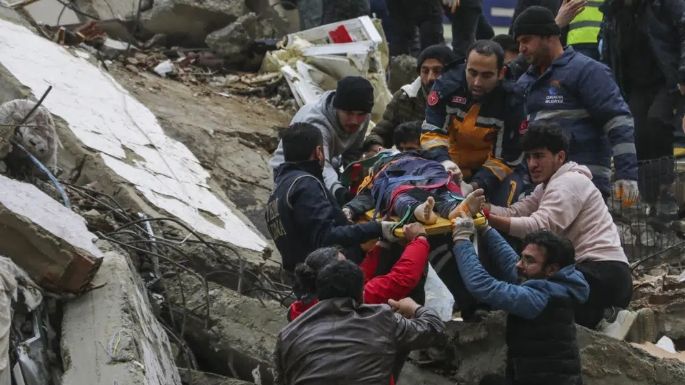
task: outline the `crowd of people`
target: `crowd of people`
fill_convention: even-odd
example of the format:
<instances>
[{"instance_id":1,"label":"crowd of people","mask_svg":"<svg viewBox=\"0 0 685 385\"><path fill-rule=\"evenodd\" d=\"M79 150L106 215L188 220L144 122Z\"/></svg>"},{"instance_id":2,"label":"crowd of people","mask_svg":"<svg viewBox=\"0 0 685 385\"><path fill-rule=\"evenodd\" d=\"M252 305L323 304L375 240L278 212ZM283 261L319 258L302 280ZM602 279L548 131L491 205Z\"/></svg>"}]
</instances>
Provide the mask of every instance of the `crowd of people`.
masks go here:
<instances>
[{"instance_id":1,"label":"crowd of people","mask_svg":"<svg viewBox=\"0 0 685 385\"><path fill-rule=\"evenodd\" d=\"M411 53L417 30L420 44L416 80L397 91L378 125L369 121L374 102L373 87L364 77L346 77L314 103L302 106L286 130L271 161L276 185L266 208L266 223L282 258L283 269L292 281L295 298L287 312L288 324L279 335L274 360L279 385L334 383L365 384L395 384L410 350L438 347L445 341L445 325L436 309L423 305L431 252L443 247L455 263L439 275L459 282L449 288L456 300L454 308L465 322L479 322L483 314L494 309L507 312L507 361L503 384L582 384L581 365L576 338L576 324L622 339L636 316L627 309L632 296L632 274L606 202L612 198L625 206L671 199L672 174L655 187L637 179L639 161L673 162L674 131L685 125L685 0L543 0L519 0L509 35L495 35L483 16L479 0L395 1L387 3L391 55ZM304 27L366 14L384 5L377 1L327 1L298 0ZM341 177L344 166L370 160L362 179L354 183ZM453 47L443 45L441 18L446 11L453 24ZM672 208L655 210L655 215L672 214Z\"/></svg>"}]
</instances>

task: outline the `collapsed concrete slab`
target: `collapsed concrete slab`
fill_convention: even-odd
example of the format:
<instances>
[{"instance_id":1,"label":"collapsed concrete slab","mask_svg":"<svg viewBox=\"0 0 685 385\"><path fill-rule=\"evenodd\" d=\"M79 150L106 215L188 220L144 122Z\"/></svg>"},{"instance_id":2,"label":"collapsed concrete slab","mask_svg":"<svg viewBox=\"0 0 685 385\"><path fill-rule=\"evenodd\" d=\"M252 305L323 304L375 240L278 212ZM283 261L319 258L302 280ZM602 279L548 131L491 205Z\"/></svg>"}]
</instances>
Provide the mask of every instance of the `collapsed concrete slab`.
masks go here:
<instances>
[{"instance_id":1,"label":"collapsed concrete slab","mask_svg":"<svg viewBox=\"0 0 685 385\"><path fill-rule=\"evenodd\" d=\"M78 173L109 186L109 193L123 190L129 205L150 215L175 217L205 236L262 254L266 249L266 242L249 223L221 193L212 189L209 174L186 146L166 136L155 117L149 110L122 88L115 80L83 58L84 54L73 54L61 47L34 34L26 28L0 20L0 30L4 38L0 42L0 62L7 70L7 84L15 82L25 85L36 95L42 94L49 83L54 89L43 105L54 115L58 115L58 133L65 147L64 156L79 159L89 155L93 164ZM22 88L19 84L15 93L21 94Z\"/></svg>"},{"instance_id":2,"label":"collapsed concrete slab","mask_svg":"<svg viewBox=\"0 0 685 385\"><path fill-rule=\"evenodd\" d=\"M244 0L156 0L151 10L144 12L141 19L144 29L152 33L166 34L175 43L194 47L201 46L209 33L224 27L249 11Z\"/></svg>"},{"instance_id":3,"label":"collapsed concrete slab","mask_svg":"<svg viewBox=\"0 0 685 385\"><path fill-rule=\"evenodd\" d=\"M261 62L262 57L255 58L250 49L256 39L271 37L275 36L276 32L273 28L271 22L260 18L254 13L250 12L242 16L226 27L213 32L208 35L205 41L209 48L219 55L225 58L227 64L244 64L251 60L258 59L257 68Z\"/></svg>"},{"instance_id":4,"label":"collapsed concrete slab","mask_svg":"<svg viewBox=\"0 0 685 385\"><path fill-rule=\"evenodd\" d=\"M47 289L59 292L79 293L86 288L97 271L103 254L92 244L95 236L87 230L84 220L32 185L0 176L0 221L0 253L9 257L22 268L39 284Z\"/></svg>"},{"instance_id":5,"label":"collapsed concrete slab","mask_svg":"<svg viewBox=\"0 0 685 385\"><path fill-rule=\"evenodd\" d=\"M205 370L262 385L273 385L273 353L278 333L286 323L285 308L273 301L262 301L241 295L237 292L209 282L209 294L210 312L209 329L205 328L204 318L187 315L184 338L192 349L198 361L203 363ZM168 299L175 308L183 306L188 309L204 309L206 303L205 290L199 280L187 275L183 277L183 288L170 280L166 283ZM204 311L197 310L196 314Z\"/></svg>"},{"instance_id":6,"label":"collapsed concrete slab","mask_svg":"<svg viewBox=\"0 0 685 385\"><path fill-rule=\"evenodd\" d=\"M121 384L134 385L180 385L181 381L174 362L168 338L163 328L154 316L139 277L130 267L126 257L114 251L110 251L105 254L104 261L95 279L98 288L66 303L62 323L62 358L65 370L62 381L63 385L80 385L84 384L103 385Z\"/></svg>"}]
</instances>

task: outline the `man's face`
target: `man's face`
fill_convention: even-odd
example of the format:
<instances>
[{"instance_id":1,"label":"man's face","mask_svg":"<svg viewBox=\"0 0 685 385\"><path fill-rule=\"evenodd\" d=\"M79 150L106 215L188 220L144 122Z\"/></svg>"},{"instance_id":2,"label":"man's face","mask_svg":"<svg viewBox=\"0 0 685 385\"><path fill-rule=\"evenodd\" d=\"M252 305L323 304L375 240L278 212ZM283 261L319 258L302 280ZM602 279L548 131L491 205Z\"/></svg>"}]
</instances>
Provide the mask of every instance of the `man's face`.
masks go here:
<instances>
[{"instance_id":1,"label":"man's face","mask_svg":"<svg viewBox=\"0 0 685 385\"><path fill-rule=\"evenodd\" d=\"M523 35L516 38L519 45L519 52L524 55L525 59L528 64L536 65L549 61L551 54L549 37L545 37L534 35Z\"/></svg>"},{"instance_id":2,"label":"man's face","mask_svg":"<svg viewBox=\"0 0 685 385\"><path fill-rule=\"evenodd\" d=\"M504 63L507 65L511 63L513 61L518 57L519 53L518 51L505 51Z\"/></svg>"},{"instance_id":3,"label":"man's face","mask_svg":"<svg viewBox=\"0 0 685 385\"><path fill-rule=\"evenodd\" d=\"M352 134L358 131L361 127L363 123L368 119L369 113L361 111L349 111L337 109L339 110L336 110L338 119L341 126L346 133Z\"/></svg>"},{"instance_id":4,"label":"man's face","mask_svg":"<svg viewBox=\"0 0 685 385\"><path fill-rule=\"evenodd\" d=\"M421 83L424 89L430 90L432 87L435 81L442 73L444 65L437 59L429 58L424 61L421 65L420 70L420 75Z\"/></svg>"},{"instance_id":5,"label":"man's face","mask_svg":"<svg viewBox=\"0 0 685 385\"><path fill-rule=\"evenodd\" d=\"M533 279L545 279L549 277L559 270L558 265L547 265L546 262L547 258L545 248L535 244L527 244L523 250L520 258L516 265L518 275L520 280L523 281Z\"/></svg>"},{"instance_id":6,"label":"man's face","mask_svg":"<svg viewBox=\"0 0 685 385\"><path fill-rule=\"evenodd\" d=\"M566 154L563 150L556 154L545 148L537 148L525 153L531 179L536 184L543 183L547 183L554 174L564 163L566 158Z\"/></svg>"},{"instance_id":7,"label":"man's face","mask_svg":"<svg viewBox=\"0 0 685 385\"><path fill-rule=\"evenodd\" d=\"M325 165L325 156L324 152L323 147L324 146L320 145L315 148L314 155L314 159L317 160L322 169Z\"/></svg>"},{"instance_id":8,"label":"man's face","mask_svg":"<svg viewBox=\"0 0 685 385\"><path fill-rule=\"evenodd\" d=\"M483 55L472 50L467 59L466 68L466 78L470 94L476 100L480 99L492 91L498 84L504 75L504 71L497 68L497 59L496 55Z\"/></svg>"},{"instance_id":9,"label":"man's face","mask_svg":"<svg viewBox=\"0 0 685 385\"><path fill-rule=\"evenodd\" d=\"M419 143L415 141L412 141L408 142L402 142L397 145L397 149L401 152L405 152L409 151L418 150L421 148L420 143Z\"/></svg>"}]
</instances>

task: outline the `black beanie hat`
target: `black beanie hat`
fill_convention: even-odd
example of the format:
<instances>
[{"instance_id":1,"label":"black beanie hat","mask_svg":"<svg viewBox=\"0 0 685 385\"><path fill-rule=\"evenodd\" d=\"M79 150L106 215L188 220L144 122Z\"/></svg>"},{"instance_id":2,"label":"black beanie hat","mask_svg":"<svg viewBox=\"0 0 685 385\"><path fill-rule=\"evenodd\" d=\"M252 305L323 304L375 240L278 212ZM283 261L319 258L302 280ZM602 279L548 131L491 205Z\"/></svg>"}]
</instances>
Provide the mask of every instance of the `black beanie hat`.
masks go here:
<instances>
[{"instance_id":1,"label":"black beanie hat","mask_svg":"<svg viewBox=\"0 0 685 385\"><path fill-rule=\"evenodd\" d=\"M514 38L517 38L522 35L535 35L542 36L561 35L560 27L556 24L554 15L548 8L540 6L530 6L523 11L516 19L513 26Z\"/></svg>"},{"instance_id":2,"label":"black beanie hat","mask_svg":"<svg viewBox=\"0 0 685 385\"><path fill-rule=\"evenodd\" d=\"M333 102L333 106L337 109L348 111L362 111L368 113L373 109L374 101L374 91L370 82L364 78L355 76L349 76L338 81L336 91Z\"/></svg>"},{"instance_id":3,"label":"black beanie hat","mask_svg":"<svg viewBox=\"0 0 685 385\"><path fill-rule=\"evenodd\" d=\"M417 59L417 72L420 72L421 64L428 59L435 59L441 62L445 66L458 59L457 55L448 46L440 44L436 44L428 47L423 50L419 55Z\"/></svg>"}]
</instances>

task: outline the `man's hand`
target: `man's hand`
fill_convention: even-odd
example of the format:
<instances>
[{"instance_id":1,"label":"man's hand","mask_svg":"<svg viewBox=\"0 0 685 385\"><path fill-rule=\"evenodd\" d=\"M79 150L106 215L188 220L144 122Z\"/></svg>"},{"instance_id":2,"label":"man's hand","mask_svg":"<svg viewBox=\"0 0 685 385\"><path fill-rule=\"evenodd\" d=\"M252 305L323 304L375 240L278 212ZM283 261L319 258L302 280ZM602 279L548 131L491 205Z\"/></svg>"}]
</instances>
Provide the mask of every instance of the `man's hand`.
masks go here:
<instances>
[{"instance_id":1,"label":"man's hand","mask_svg":"<svg viewBox=\"0 0 685 385\"><path fill-rule=\"evenodd\" d=\"M570 23L579 13L583 11L587 3L587 0L564 0L561 6L555 19L556 24L561 28L567 27Z\"/></svg>"},{"instance_id":2,"label":"man's hand","mask_svg":"<svg viewBox=\"0 0 685 385\"><path fill-rule=\"evenodd\" d=\"M397 224L396 222L384 221L381 222L382 232L382 236L386 241L393 242L398 242L400 239L394 235L393 230Z\"/></svg>"},{"instance_id":3,"label":"man's hand","mask_svg":"<svg viewBox=\"0 0 685 385\"><path fill-rule=\"evenodd\" d=\"M446 160L442 162L441 163L447 172L451 173L453 179L454 179L455 183L459 184L462 180L463 179L463 175L460 169L457 164L450 160Z\"/></svg>"},{"instance_id":4,"label":"man's hand","mask_svg":"<svg viewBox=\"0 0 685 385\"><path fill-rule=\"evenodd\" d=\"M621 179L622 180L617 180L614 184L614 194L616 198L621 201L624 206L629 207L633 205L637 202L639 195L639 191L637 181Z\"/></svg>"},{"instance_id":5,"label":"man's hand","mask_svg":"<svg viewBox=\"0 0 685 385\"><path fill-rule=\"evenodd\" d=\"M453 231L452 233L454 242L461 240L470 241L475 232L475 225L473 219L469 216L462 213L462 215L454 220L453 224Z\"/></svg>"},{"instance_id":6,"label":"man's hand","mask_svg":"<svg viewBox=\"0 0 685 385\"><path fill-rule=\"evenodd\" d=\"M403 298L402 300L396 301L392 299L388 299L388 303L394 311L399 313L404 317L410 319L414 317L416 311L420 306L413 299L409 298Z\"/></svg>"},{"instance_id":7,"label":"man's hand","mask_svg":"<svg viewBox=\"0 0 685 385\"><path fill-rule=\"evenodd\" d=\"M418 222L414 222L403 227L405 238L408 242L410 242L417 238L420 235L426 236L426 232L424 226Z\"/></svg>"}]
</instances>

